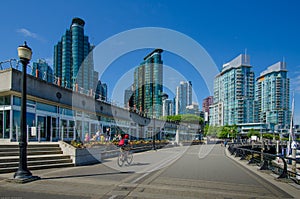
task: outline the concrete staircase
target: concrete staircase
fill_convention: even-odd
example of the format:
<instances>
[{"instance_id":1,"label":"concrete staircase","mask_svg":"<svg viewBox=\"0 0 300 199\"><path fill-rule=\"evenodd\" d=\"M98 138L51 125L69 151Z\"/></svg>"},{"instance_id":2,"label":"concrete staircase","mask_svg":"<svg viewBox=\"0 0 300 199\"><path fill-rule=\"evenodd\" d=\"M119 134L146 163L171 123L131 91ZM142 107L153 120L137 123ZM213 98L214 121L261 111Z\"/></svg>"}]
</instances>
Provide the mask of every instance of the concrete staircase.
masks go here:
<instances>
[{"instance_id":1,"label":"concrete staircase","mask_svg":"<svg viewBox=\"0 0 300 199\"><path fill-rule=\"evenodd\" d=\"M42 143L32 144L30 143L27 148L27 162L29 170L36 170L54 168L66 167L70 167L74 166L71 159L69 155L64 155L61 149L58 144L54 143ZM8 173L17 171L19 163L19 148L18 144L0 144L0 173Z\"/></svg>"}]
</instances>

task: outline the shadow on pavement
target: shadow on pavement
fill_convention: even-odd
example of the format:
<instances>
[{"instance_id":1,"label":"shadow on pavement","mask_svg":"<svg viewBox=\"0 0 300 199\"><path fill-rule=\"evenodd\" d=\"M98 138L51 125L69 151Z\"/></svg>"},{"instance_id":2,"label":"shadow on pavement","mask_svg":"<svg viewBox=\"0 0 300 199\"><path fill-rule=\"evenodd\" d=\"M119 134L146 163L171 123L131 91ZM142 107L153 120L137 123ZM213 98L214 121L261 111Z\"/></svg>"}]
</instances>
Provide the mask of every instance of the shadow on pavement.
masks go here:
<instances>
[{"instance_id":1,"label":"shadow on pavement","mask_svg":"<svg viewBox=\"0 0 300 199\"><path fill-rule=\"evenodd\" d=\"M61 179L74 178L87 177L100 176L111 175L128 174L132 174L136 172L132 171L120 172L122 171L118 172L115 172L101 173L90 174L78 175L60 176L54 177L47 177L39 179L41 180L46 180Z\"/></svg>"}]
</instances>

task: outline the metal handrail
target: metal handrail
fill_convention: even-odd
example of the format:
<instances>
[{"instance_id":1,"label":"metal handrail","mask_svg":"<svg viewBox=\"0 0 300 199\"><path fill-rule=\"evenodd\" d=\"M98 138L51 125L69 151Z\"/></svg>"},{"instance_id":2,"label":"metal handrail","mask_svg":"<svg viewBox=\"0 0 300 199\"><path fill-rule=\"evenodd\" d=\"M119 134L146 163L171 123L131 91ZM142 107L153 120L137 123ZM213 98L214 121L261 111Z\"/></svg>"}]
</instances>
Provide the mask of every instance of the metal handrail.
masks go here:
<instances>
[{"instance_id":1,"label":"metal handrail","mask_svg":"<svg viewBox=\"0 0 300 199\"><path fill-rule=\"evenodd\" d=\"M287 157L283 155L279 155L267 153L255 150L243 148L239 146L240 147L237 147L232 144L228 146L228 148L229 152L236 157L241 157L241 161L242 160L246 159L247 154L245 153L248 152L248 155L252 155L248 163L249 164L255 163L254 153L255 154L259 154L260 156L263 160L263 162L259 161L260 165L260 170L268 170L270 166L269 162L272 159L280 158L282 160L283 164L283 168L279 167L282 171L277 178L280 179L286 178L290 178L294 180L292 177L298 176L300 175L296 172L290 171L288 170L287 161L288 160L296 161L296 163L300 163L300 161L295 158L289 157ZM299 183L297 179L295 183Z\"/></svg>"}]
</instances>

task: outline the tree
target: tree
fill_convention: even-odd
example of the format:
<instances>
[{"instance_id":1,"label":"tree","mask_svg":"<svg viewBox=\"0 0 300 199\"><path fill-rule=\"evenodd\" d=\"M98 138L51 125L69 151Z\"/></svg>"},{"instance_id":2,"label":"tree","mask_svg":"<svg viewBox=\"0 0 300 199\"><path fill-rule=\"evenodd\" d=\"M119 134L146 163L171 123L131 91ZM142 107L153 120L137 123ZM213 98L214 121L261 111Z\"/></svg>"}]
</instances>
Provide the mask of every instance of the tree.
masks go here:
<instances>
[{"instance_id":1,"label":"tree","mask_svg":"<svg viewBox=\"0 0 300 199\"><path fill-rule=\"evenodd\" d=\"M219 139L220 138L222 139L227 138L236 138L238 133L237 126L235 125L226 125L222 127L221 128L217 135Z\"/></svg>"},{"instance_id":2,"label":"tree","mask_svg":"<svg viewBox=\"0 0 300 199\"><path fill-rule=\"evenodd\" d=\"M252 137L250 136L255 136L259 137L260 135L260 133L252 128L252 130L251 128L247 134L247 137L250 138Z\"/></svg>"},{"instance_id":3,"label":"tree","mask_svg":"<svg viewBox=\"0 0 300 199\"><path fill-rule=\"evenodd\" d=\"M207 126L206 129L207 127L207 131L206 135L209 136L216 137L220 131L221 129L221 127L215 126Z\"/></svg>"}]
</instances>

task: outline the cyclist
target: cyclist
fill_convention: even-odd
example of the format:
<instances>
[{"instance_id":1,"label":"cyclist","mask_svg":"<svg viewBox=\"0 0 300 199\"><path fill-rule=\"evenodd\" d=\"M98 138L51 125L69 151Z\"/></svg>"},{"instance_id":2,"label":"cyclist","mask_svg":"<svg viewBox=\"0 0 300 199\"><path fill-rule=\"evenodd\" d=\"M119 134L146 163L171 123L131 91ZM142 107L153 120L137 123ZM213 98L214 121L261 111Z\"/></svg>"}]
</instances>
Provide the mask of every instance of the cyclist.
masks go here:
<instances>
[{"instance_id":1,"label":"cyclist","mask_svg":"<svg viewBox=\"0 0 300 199\"><path fill-rule=\"evenodd\" d=\"M133 159L133 156L131 151L129 150L131 149L129 143L129 136L130 135L126 134L122 136L121 137L121 138L118 144L118 145L120 148L120 153L118 157L118 162L117 162L120 167L122 167L125 161L128 165L130 165Z\"/></svg>"},{"instance_id":2,"label":"cyclist","mask_svg":"<svg viewBox=\"0 0 300 199\"><path fill-rule=\"evenodd\" d=\"M128 134L124 134L126 135L123 135L118 144L122 151L123 150L128 150L129 139L129 135Z\"/></svg>"}]
</instances>

